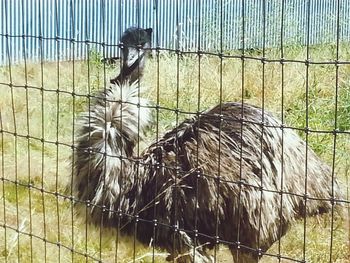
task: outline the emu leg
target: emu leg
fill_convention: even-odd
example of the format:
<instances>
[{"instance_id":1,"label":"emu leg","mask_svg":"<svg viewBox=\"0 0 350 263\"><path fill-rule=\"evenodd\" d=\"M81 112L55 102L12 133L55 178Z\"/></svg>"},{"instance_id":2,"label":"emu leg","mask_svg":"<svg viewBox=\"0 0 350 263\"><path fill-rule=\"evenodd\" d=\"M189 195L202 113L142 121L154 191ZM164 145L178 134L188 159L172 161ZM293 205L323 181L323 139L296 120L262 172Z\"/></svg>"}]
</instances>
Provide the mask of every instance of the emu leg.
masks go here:
<instances>
[{"instance_id":1,"label":"emu leg","mask_svg":"<svg viewBox=\"0 0 350 263\"><path fill-rule=\"evenodd\" d=\"M214 262L211 256L206 253L203 249L204 248L203 246L199 246L195 248L194 247L193 241L185 232L181 231L179 231L177 235L176 240L175 251L170 251L173 249L168 249L171 254L168 258L167 256L167 261L173 261L173 260L178 263L210 263Z\"/></svg>"},{"instance_id":2,"label":"emu leg","mask_svg":"<svg viewBox=\"0 0 350 263\"><path fill-rule=\"evenodd\" d=\"M249 263L258 262L260 258L256 253L252 253L251 251L247 251L241 250L238 251L236 247L230 247L231 255L232 253L233 261L236 263Z\"/></svg>"}]
</instances>

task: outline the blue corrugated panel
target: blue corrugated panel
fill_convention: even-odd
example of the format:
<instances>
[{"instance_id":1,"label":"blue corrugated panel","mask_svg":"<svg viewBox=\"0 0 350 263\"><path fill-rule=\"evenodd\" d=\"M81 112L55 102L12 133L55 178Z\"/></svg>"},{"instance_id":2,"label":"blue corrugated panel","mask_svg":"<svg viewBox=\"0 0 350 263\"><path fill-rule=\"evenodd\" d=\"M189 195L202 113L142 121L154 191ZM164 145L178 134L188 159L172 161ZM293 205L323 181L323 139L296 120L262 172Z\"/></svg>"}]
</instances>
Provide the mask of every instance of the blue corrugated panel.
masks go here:
<instances>
[{"instance_id":1,"label":"blue corrugated panel","mask_svg":"<svg viewBox=\"0 0 350 263\"><path fill-rule=\"evenodd\" d=\"M154 28L153 46L185 50L193 49L220 51L222 46L223 51L234 49L272 47L279 46L282 36L284 45L299 44L307 44L334 43L337 39L337 20L339 16L339 31L340 41L350 41L350 0L339 1L341 13L337 14L338 0L298 0L276 1L244 0L208 0L204 1L178 0L55 0L2 0L0 6L2 13L0 20L0 64L20 62L25 58L32 61L47 60L55 60L86 59L88 50L94 49L106 56L118 56L120 50L116 47L120 36L125 29L131 26L150 27ZM284 3L284 15L282 18L282 3ZM282 20L284 27L281 31Z\"/></svg>"}]
</instances>

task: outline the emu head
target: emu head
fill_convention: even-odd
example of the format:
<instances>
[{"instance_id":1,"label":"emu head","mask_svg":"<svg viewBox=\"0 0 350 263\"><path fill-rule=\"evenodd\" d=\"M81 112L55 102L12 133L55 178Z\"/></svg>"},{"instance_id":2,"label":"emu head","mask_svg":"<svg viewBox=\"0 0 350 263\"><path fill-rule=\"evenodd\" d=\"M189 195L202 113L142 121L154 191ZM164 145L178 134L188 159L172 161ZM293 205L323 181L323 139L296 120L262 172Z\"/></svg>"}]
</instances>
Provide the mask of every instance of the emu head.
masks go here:
<instances>
[{"instance_id":1,"label":"emu head","mask_svg":"<svg viewBox=\"0 0 350 263\"><path fill-rule=\"evenodd\" d=\"M151 45L152 32L152 28L143 29L141 28L132 27L127 29L124 33L121 38L122 58L122 62L120 74L116 78L111 80L111 83L119 83L121 84L126 81L132 83L138 80L142 77L145 64L145 56L149 53Z\"/></svg>"}]
</instances>

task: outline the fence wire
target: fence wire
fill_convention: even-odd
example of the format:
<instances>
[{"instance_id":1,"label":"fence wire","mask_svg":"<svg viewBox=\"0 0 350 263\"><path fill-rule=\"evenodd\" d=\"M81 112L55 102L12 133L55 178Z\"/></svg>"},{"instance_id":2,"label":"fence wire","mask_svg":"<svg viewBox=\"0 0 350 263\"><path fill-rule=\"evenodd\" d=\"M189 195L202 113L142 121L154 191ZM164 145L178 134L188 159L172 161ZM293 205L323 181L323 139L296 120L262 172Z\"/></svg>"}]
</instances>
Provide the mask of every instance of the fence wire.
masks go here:
<instances>
[{"instance_id":1,"label":"fence wire","mask_svg":"<svg viewBox=\"0 0 350 263\"><path fill-rule=\"evenodd\" d=\"M350 122L350 54L348 25L343 24L348 16L350 2L345 0L329 1L328 5L321 1L308 0L297 6L306 12L300 17L290 17L295 1L177 1L169 3L161 1L93 1L94 8L88 1L3 1L1 23L0 112L1 183L0 198L0 259L4 262L173 262L300 262L348 262L350 257L349 218ZM118 54L110 51L128 48L118 38L127 28L127 22L132 18L135 27L144 28L153 25L152 45L144 49L137 45L137 59L142 60L141 52L146 51L144 68L138 67L135 72L145 74L137 84L137 101L124 101L124 85L120 91L121 100L112 100L107 95L113 85L109 83L125 66ZM113 152L107 131L112 124L107 107L119 102L122 109L136 108L134 119L122 118L130 112L120 110L120 132L134 121L137 129L131 151ZM82 185L77 185L77 162L83 152L87 157L80 164L88 169L85 187L92 193L111 191L111 195L100 203L94 195L79 197ZM103 147L94 149L94 110L98 104L103 106ZM25 17L18 18L22 23L22 33L15 32L15 14L26 14L25 8L34 8L37 12L30 24L24 23ZM165 41L164 30L173 23L178 28L187 28L193 38L175 29L171 46ZM82 112L87 112L89 146L81 147ZM317 42L316 22L323 27L336 29L324 40ZM287 171L294 168L304 172L294 177L301 185L288 185ZM322 170L330 168L328 182L320 183L313 174ZM129 134L122 133L115 143L128 150ZM244 138L253 128L259 145L250 146ZM106 176L110 162L121 163L121 168L113 173L114 179ZM247 119L245 104L251 105L249 109L260 114L258 119ZM99 13L99 30L92 30L94 11ZM144 113L152 112L145 135L143 132ZM329 10L329 19L317 18L316 10ZM294 131L305 143L299 144L288 135ZM261 168L252 171L255 181L250 180L249 165ZM92 176L96 168L103 170L99 179ZM250 39L257 27L260 41ZM264 221L268 215L278 215L276 221ZM278 36L271 36L271 21L277 22L273 25ZM93 32L99 35L98 41L87 37ZM302 159L295 158L301 148L305 153ZM286 207L288 200L296 200L293 208ZM296 32L291 20L304 29ZM70 5L70 12L61 12L64 5ZM250 212L245 204L247 197L251 200ZM229 116L227 107L238 107ZM232 23L231 8L238 16ZM108 198L116 198L113 205L108 204ZM290 41L291 33L296 38L303 41ZM254 234L255 241L249 242L249 234ZM271 120L270 111L280 122ZM47 17L52 17L50 24L45 23ZM279 139L269 141L277 133ZM309 211L316 203L317 211ZM277 5L279 12L270 12ZM280 150L272 153L268 151L276 148ZM238 189L224 195L231 188ZM238 177L230 180L231 173ZM266 154L273 158L267 162ZM330 192L323 196L324 188ZM61 32L71 32L65 37ZM184 45L183 38L190 44ZM272 205L265 205L273 199Z\"/></svg>"}]
</instances>

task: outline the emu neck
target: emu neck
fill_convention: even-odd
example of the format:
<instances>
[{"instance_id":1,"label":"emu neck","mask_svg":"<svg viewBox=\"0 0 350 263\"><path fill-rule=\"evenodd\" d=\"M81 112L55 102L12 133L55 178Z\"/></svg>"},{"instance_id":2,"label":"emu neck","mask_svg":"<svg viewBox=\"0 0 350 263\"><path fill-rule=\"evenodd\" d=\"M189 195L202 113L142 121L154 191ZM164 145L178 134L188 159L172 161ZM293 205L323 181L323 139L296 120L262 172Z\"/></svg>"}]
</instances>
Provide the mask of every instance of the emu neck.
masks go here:
<instances>
[{"instance_id":1,"label":"emu neck","mask_svg":"<svg viewBox=\"0 0 350 263\"><path fill-rule=\"evenodd\" d=\"M128 66L126 62L123 63L120 74L115 78L110 80L111 85L112 84L121 84L128 80L130 82L128 83L133 83L141 78L143 74L144 60L144 54L141 54L135 61L132 65Z\"/></svg>"}]
</instances>

